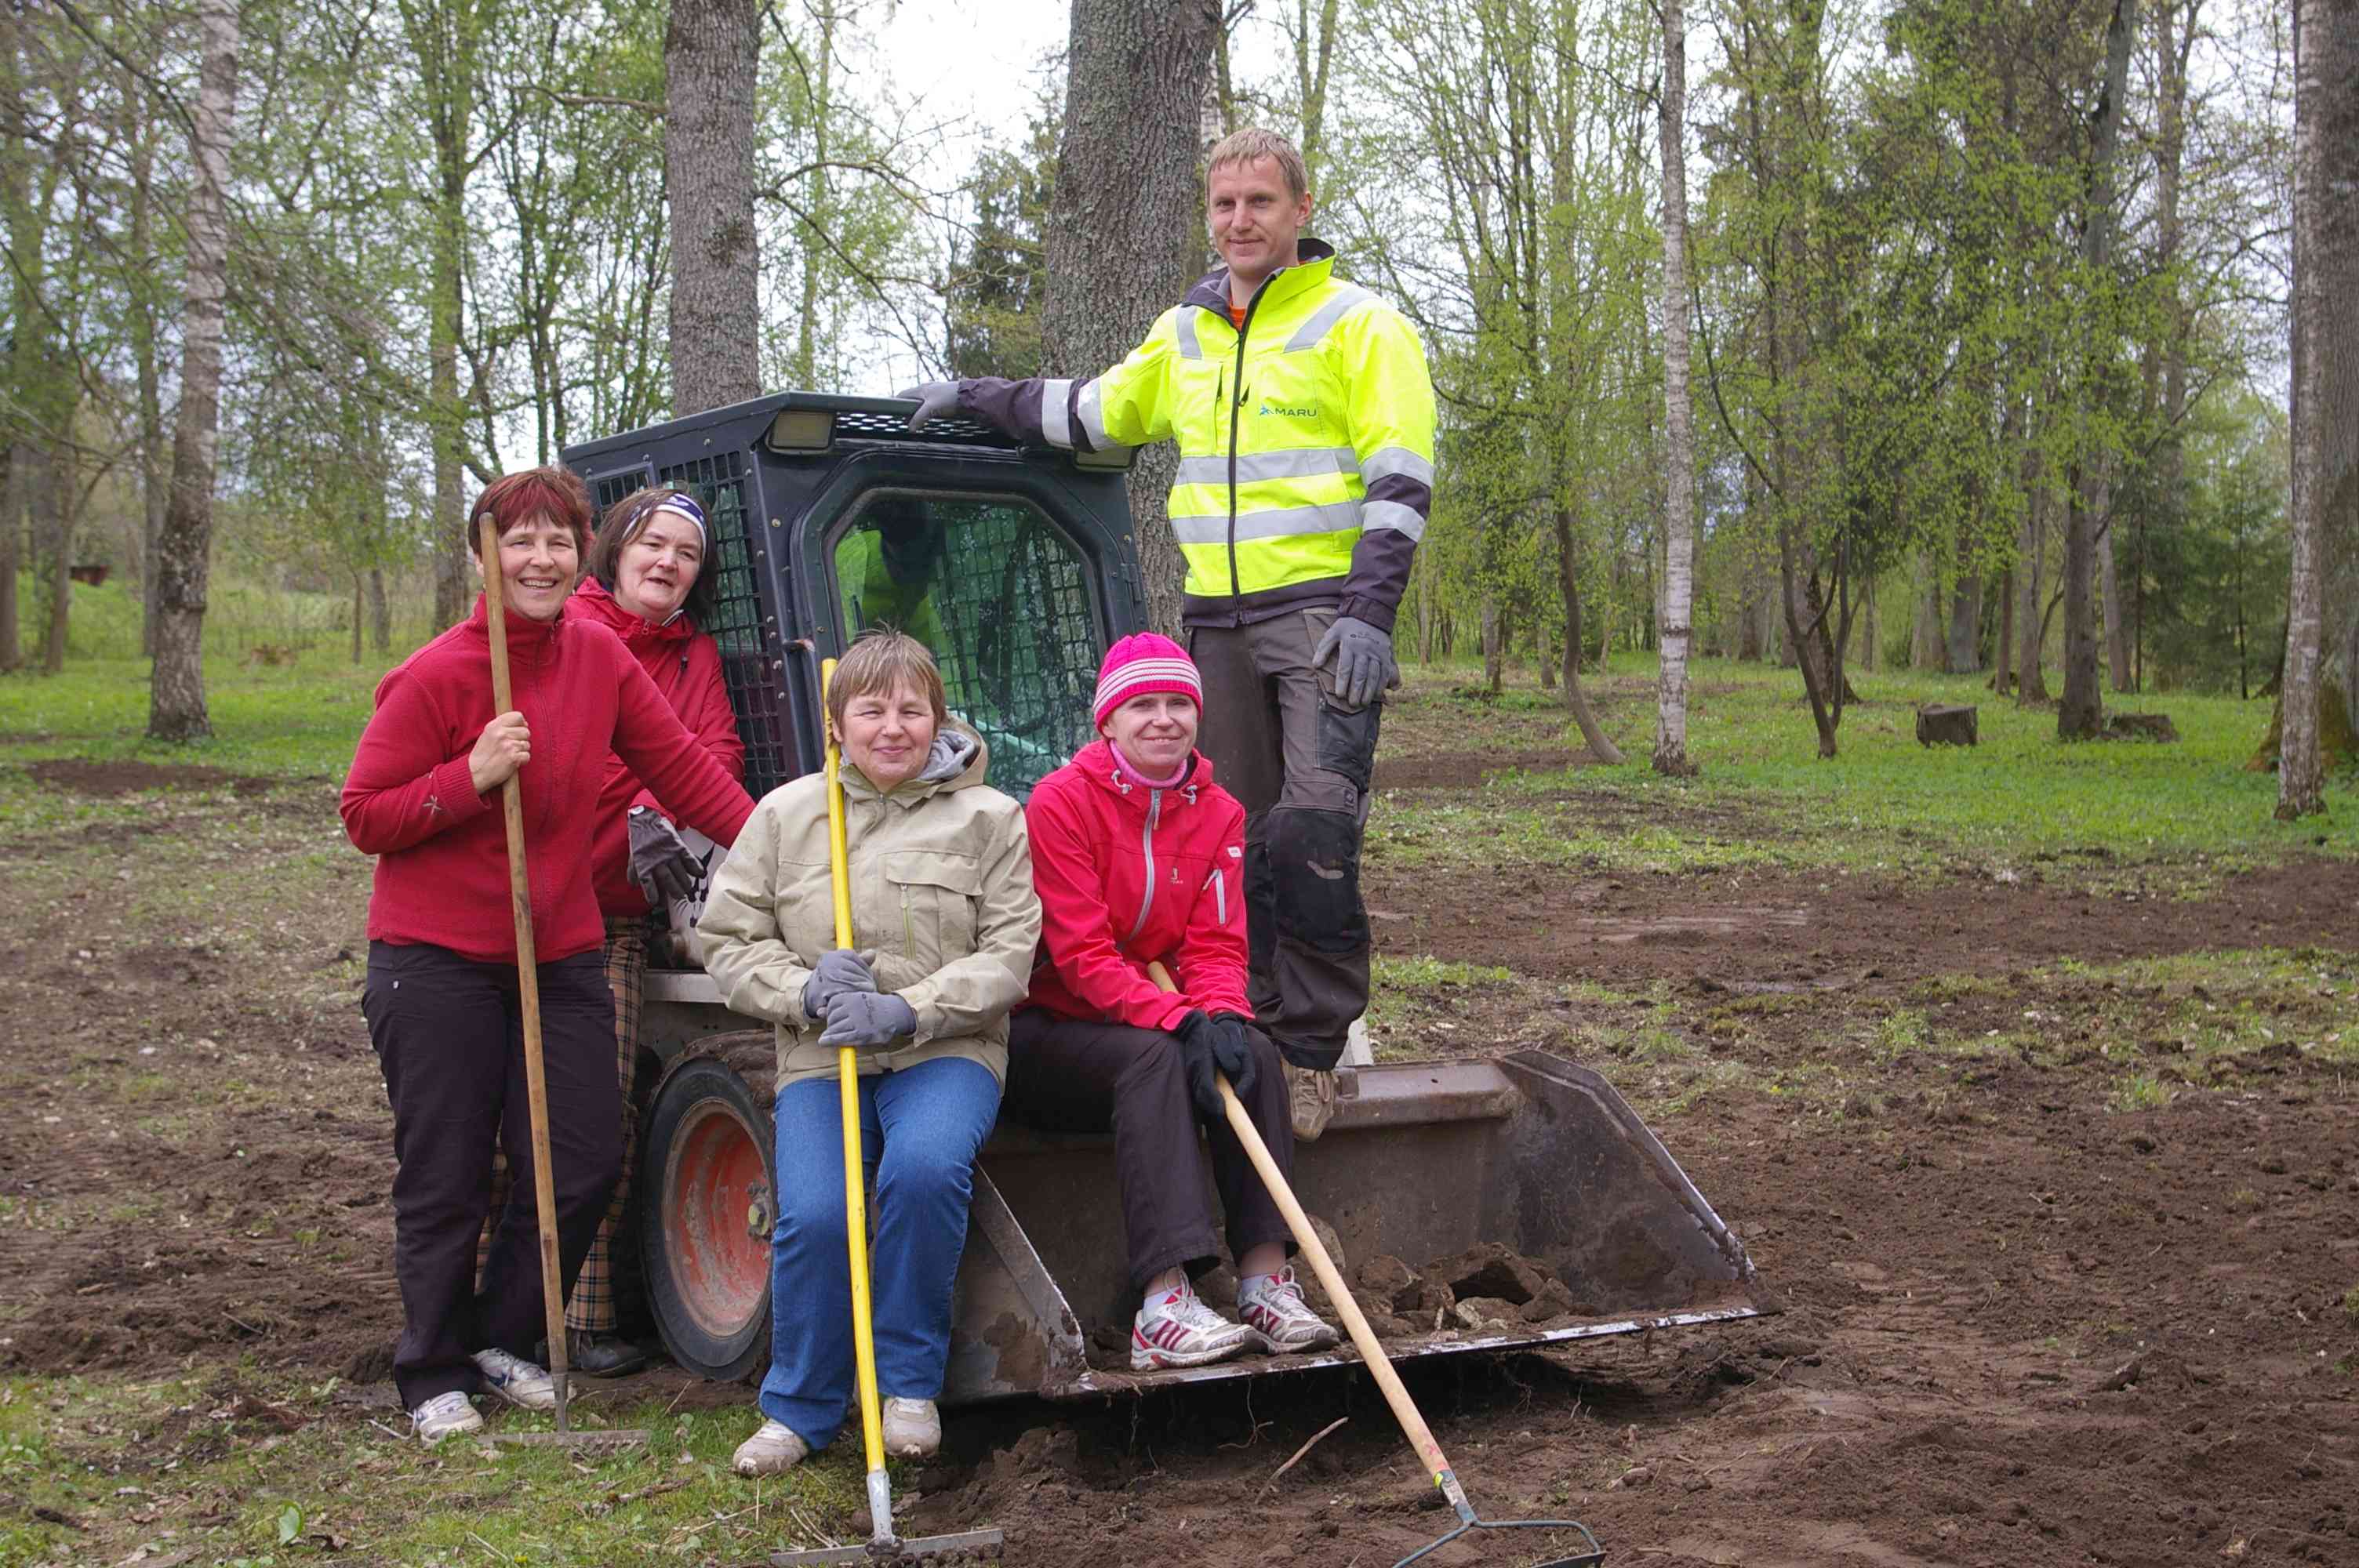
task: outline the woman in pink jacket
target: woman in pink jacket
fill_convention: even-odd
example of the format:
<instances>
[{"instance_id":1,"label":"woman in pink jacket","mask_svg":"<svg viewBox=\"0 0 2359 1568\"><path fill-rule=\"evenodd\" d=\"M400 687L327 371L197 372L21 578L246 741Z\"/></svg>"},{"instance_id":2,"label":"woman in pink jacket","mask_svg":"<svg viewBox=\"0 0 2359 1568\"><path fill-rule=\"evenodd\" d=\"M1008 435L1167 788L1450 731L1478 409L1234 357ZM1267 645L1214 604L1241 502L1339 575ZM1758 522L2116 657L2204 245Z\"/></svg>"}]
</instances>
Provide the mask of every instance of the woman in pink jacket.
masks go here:
<instances>
[{"instance_id":1,"label":"woman in pink jacket","mask_svg":"<svg viewBox=\"0 0 2359 1568\"><path fill-rule=\"evenodd\" d=\"M1340 1336L1305 1305L1286 1259L1290 1247L1285 1222L1227 1124L1212 1076L1225 1072L1281 1170L1289 1170L1293 1144L1287 1093L1275 1047L1256 1024L1246 995L1247 945L1242 884L1245 812L1195 748L1202 687L1190 656L1171 639L1142 633L1118 641L1103 665L1093 709L1102 737L1035 786L1026 810L1043 915L1042 953L1027 1004L1013 1016L1006 1102L1010 1114L1045 1130L1114 1131L1131 1274L1142 1299L1132 1327L1132 1367L1137 1370L1212 1364L1257 1346L1275 1354L1324 1348ZM1190 1280L1216 1263L1223 1236L1204 1181L1207 1157L1239 1276L1239 1323L1223 1317L1196 1296ZM1147 972L1159 961L1179 989L1166 993Z\"/></svg>"}]
</instances>

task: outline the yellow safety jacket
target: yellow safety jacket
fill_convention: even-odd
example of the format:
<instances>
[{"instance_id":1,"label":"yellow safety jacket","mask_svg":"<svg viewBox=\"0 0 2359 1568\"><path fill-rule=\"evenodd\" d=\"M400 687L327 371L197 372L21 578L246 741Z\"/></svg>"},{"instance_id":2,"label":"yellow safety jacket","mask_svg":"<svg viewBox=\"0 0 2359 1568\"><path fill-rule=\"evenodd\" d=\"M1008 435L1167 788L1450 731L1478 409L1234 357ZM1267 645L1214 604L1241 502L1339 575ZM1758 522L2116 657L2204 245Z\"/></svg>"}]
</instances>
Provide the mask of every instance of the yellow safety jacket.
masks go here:
<instances>
[{"instance_id":1,"label":"yellow safety jacket","mask_svg":"<svg viewBox=\"0 0 2359 1568\"><path fill-rule=\"evenodd\" d=\"M1415 330L1397 310L1365 289L1333 278L1332 247L1305 238L1299 263L1268 277L1251 299L1241 329L1230 318L1227 269L1216 269L1158 319L1143 342L1124 362L1093 379L962 382L961 408L1025 438L1085 450L1175 438L1181 457L1168 511L1187 566L1185 620L1191 625L1245 624L1303 607L1326 605L1389 631L1431 507L1435 405L1425 356Z\"/></svg>"}]
</instances>

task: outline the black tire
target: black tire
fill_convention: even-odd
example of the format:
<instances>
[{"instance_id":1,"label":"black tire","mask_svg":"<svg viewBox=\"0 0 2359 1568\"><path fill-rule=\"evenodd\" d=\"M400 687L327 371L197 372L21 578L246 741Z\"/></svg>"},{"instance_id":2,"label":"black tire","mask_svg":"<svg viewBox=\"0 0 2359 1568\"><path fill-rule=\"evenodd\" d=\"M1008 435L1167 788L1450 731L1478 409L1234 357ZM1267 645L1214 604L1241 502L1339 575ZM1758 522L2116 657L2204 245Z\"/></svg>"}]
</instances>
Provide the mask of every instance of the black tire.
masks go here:
<instances>
[{"instance_id":1,"label":"black tire","mask_svg":"<svg viewBox=\"0 0 2359 1568\"><path fill-rule=\"evenodd\" d=\"M766 1033L718 1036L700 1044L673 1064L656 1090L643 1148L639 1234L647 1294L663 1346L679 1366L713 1380L757 1379L769 1363L770 1328L768 1217L775 1214L776 1195L771 1109L776 1068L772 1038ZM749 1225L763 1219L758 1241Z\"/></svg>"}]
</instances>

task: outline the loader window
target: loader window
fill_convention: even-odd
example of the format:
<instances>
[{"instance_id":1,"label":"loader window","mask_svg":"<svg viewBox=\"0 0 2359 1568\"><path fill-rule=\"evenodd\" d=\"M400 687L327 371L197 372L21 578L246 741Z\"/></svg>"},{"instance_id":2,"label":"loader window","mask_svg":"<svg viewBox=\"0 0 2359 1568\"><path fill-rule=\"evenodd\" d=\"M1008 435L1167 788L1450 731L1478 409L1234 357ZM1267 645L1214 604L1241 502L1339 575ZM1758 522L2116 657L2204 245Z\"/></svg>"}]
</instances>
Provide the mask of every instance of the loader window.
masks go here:
<instances>
[{"instance_id":1,"label":"loader window","mask_svg":"<svg viewBox=\"0 0 2359 1568\"><path fill-rule=\"evenodd\" d=\"M864 497L832 548L832 562L847 638L878 623L893 625L929 644L941 670L951 711L984 735L991 752L991 783L1018 798L1093 736L1089 711L1103 647L1084 557L1040 509L1021 499L878 490Z\"/></svg>"}]
</instances>

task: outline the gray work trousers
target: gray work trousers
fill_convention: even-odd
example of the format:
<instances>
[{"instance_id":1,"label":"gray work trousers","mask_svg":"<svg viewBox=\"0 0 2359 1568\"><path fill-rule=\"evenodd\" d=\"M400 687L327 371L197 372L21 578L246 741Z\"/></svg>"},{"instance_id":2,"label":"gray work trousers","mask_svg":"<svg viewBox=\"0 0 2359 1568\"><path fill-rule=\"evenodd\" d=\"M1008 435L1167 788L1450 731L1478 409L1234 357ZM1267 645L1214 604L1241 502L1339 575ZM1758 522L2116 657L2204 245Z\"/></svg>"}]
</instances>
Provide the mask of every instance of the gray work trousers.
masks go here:
<instances>
[{"instance_id":1,"label":"gray work trousers","mask_svg":"<svg viewBox=\"0 0 2359 1568\"><path fill-rule=\"evenodd\" d=\"M1322 606L1239 627L1190 626L1185 635L1205 690L1198 747L1213 762L1218 781L1240 800L1247 815L1244 878L1251 964L1249 997L1257 1019L1285 1058L1298 1066L1332 1069L1344 1049L1350 1027L1365 1011L1369 989L1370 931L1360 889L1360 858L1382 699L1354 708L1334 696L1331 670L1312 668L1311 655L1337 612Z\"/></svg>"}]
</instances>

